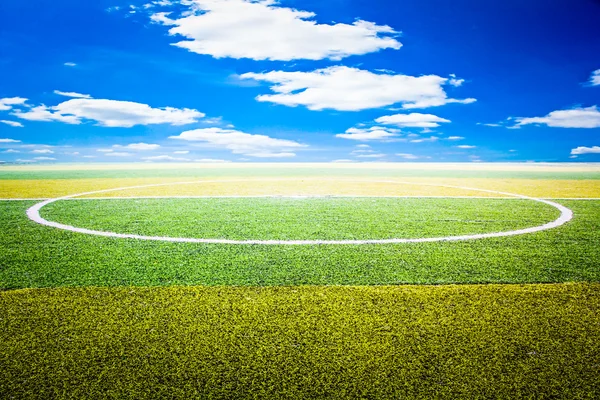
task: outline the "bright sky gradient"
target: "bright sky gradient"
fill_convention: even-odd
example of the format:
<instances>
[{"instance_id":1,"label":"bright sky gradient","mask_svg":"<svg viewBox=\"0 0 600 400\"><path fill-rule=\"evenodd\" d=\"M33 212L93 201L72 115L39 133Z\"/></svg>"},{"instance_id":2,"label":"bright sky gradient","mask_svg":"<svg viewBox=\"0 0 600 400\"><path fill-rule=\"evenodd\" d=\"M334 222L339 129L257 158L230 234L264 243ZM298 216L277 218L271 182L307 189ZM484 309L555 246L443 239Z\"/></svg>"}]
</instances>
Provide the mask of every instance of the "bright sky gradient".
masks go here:
<instances>
[{"instance_id":1,"label":"bright sky gradient","mask_svg":"<svg viewBox=\"0 0 600 400\"><path fill-rule=\"evenodd\" d=\"M33 0L0 2L0 161L5 163L90 162L219 162L223 161L280 162L378 161L475 162L482 161L599 162L600 154L600 1L536 0L523 1L439 0L400 1L396 0L135 0L129 1Z\"/></svg>"}]
</instances>

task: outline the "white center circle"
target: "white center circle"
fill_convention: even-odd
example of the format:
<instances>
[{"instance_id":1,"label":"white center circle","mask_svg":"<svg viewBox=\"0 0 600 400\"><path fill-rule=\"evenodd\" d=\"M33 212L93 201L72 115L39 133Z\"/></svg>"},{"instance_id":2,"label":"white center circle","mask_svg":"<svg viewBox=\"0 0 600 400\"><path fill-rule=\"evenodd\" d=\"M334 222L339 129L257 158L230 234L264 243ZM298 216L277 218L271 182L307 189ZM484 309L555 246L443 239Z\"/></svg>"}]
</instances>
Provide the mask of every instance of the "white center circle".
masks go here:
<instances>
[{"instance_id":1,"label":"white center circle","mask_svg":"<svg viewBox=\"0 0 600 400\"><path fill-rule=\"evenodd\" d=\"M40 216L40 210L49 204L59 201L73 199L79 197L125 190L139 189L164 186L212 183L247 182L247 180L240 181L228 180L206 180L144 185L109 189L82 193L46 200L35 205L27 210L28 218L39 224L59 229L83 234L124 239L131 239L183 243L221 244L242 245L350 245L383 244L416 243L454 241L459 241L514 236L538 232L555 228L565 224L573 218L573 213L570 209L552 201L516 194L490 190L458 186L385 180L352 180L352 182L398 184L437 187L481 192L528 200L552 206L560 211L560 216L555 220L546 224L517 230L479 234L425 238L405 238L354 240L234 240L226 239L150 236L102 231L80 228L47 220ZM289 181L293 179L268 179L268 181Z\"/></svg>"}]
</instances>

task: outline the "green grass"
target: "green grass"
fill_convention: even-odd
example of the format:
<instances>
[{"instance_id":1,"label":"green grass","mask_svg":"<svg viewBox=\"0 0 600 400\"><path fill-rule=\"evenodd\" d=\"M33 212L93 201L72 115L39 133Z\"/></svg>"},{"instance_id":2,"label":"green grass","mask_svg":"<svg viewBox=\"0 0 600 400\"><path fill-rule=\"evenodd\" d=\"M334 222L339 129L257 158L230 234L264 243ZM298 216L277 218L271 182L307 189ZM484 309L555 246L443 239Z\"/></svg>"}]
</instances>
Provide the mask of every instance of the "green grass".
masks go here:
<instances>
[{"instance_id":1,"label":"green grass","mask_svg":"<svg viewBox=\"0 0 600 400\"><path fill-rule=\"evenodd\" d=\"M387 245L273 246L247 245L241 246L151 242L97 237L69 232L41 226L27 219L24 211L36 202L0 202L0 289L75 286L126 286L223 285L261 286L284 285L371 285L470 283L530 283L583 281L600 283L600 201L560 201L575 212L574 220L557 229L522 236L461 242Z\"/></svg>"},{"instance_id":2,"label":"green grass","mask_svg":"<svg viewBox=\"0 0 600 400\"><path fill-rule=\"evenodd\" d=\"M542 225L557 218L561 212L550 206L527 200L480 199L364 198L212 198L204 199L71 200L52 203L42 210L41 215L46 219L78 227L113 232L157 236L206 238L281 240L336 240L434 237L507 231Z\"/></svg>"},{"instance_id":3,"label":"green grass","mask_svg":"<svg viewBox=\"0 0 600 400\"><path fill-rule=\"evenodd\" d=\"M280 398L299 399L322 398L396 398L423 399L446 398L538 398L591 399L600 397L600 286L596 284L516 285L421 287L283 287L264 288L244 287L98 288L25 290L0 292L0 398L113 398L117 399L202 398Z\"/></svg>"},{"instance_id":4,"label":"green grass","mask_svg":"<svg viewBox=\"0 0 600 400\"><path fill-rule=\"evenodd\" d=\"M359 166L355 168L333 169L326 167L312 167L308 164L306 168L285 168L284 176L293 177L351 177L355 178L368 177L378 177L397 178L401 177L480 178L496 178L541 179L564 180L600 179L600 173L595 171L516 171L488 170L478 170L468 166L464 170L426 169L421 169L417 167L408 169L384 168L372 168L366 169ZM172 178L176 177L187 178L266 177L282 177L282 172L278 167L250 168L242 166L235 168L206 168L182 169L174 168L152 169L120 169L92 170L74 166L70 169L58 170L3 170L0 165L0 180L12 179L27 180L52 179L120 178Z\"/></svg>"}]
</instances>

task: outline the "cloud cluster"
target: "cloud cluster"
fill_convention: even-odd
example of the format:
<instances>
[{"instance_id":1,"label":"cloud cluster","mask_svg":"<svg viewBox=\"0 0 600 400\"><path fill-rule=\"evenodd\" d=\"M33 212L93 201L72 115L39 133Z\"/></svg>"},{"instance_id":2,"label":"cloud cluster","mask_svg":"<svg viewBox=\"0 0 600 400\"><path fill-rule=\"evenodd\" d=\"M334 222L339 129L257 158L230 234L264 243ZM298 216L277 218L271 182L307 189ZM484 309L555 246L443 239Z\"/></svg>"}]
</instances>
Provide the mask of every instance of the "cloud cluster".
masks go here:
<instances>
[{"instance_id":1,"label":"cloud cluster","mask_svg":"<svg viewBox=\"0 0 600 400\"><path fill-rule=\"evenodd\" d=\"M582 146L571 150L571 155L596 154L600 154L600 146L586 147Z\"/></svg>"},{"instance_id":2,"label":"cloud cluster","mask_svg":"<svg viewBox=\"0 0 600 400\"><path fill-rule=\"evenodd\" d=\"M397 74L379 73L343 66L334 66L309 72L274 71L263 73L248 73L240 75L240 79L250 79L272 83L271 89L275 94L257 96L257 100L290 106L304 106L312 110L332 109L342 111L357 111L399 104L405 109L425 108L454 103L468 104L477 101L471 98L462 100L449 98L442 87L449 84L449 79L434 75L419 76L419 77Z\"/></svg>"},{"instance_id":3,"label":"cloud cluster","mask_svg":"<svg viewBox=\"0 0 600 400\"><path fill-rule=\"evenodd\" d=\"M515 127L519 127L531 124L545 125L549 127L568 128L600 128L600 111L597 106L592 106L585 108L576 108L564 110L553 111L544 117L518 118L515 119L516 123Z\"/></svg>"},{"instance_id":4,"label":"cloud cluster","mask_svg":"<svg viewBox=\"0 0 600 400\"><path fill-rule=\"evenodd\" d=\"M413 113L409 114L399 114L383 116L374 120L378 123L386 125L394 125L400 127L436 128L439 127L441 123L449 123L452 121L430 114Z\"/></svg>"},{"instance_id":5,"label":"cloud cluster","mask_svg":"<svg viewBox=\"0 0 600 400\"><path fill-rule=\"evenodd\" d=\"M400 133L399 129L395 129L384 127L378 126L374 126L369 128L356 128L354 127L349 129L344 133L335 135L339 138L360 141L388 141L398 137Z\"/></svg>"},{"instance_id":6,"label":"cloud cluster","mask_svg":"<svg viewBox=\"0 0 600 400\"><path fill-rule=\"evenodd\" d=\"M22 105L29 99L18 97L15 97L11 98L4 98L0 99L0 111L6 111L10 110L16 105Z\"/></svg>"},{"instance_id":7,"label":"cloud cluster","mask_svg":"<svg viewBox=\"0 0 600 400\"><path fill-rule=\"evenodd\" d=\"M382 26L367 21L357 20L351 24L320 24L314 21L315 13L278 6L274 0L183 0L161 4L168 6L174 3L187 6L186 12L172 18L173 13L152 11L151 20L170 27L169 34L173 36L180 36L186 39L172 44L192 52L220 58L228 57L237 59L246 58L256 60L274 60L287 61L297 59L319 60L324 59L338 60L351 55L361 55L384 49L399 49L402 45L393 37L398 33L388 26ZM162 5L156 2L151 5Z\"/></svg>"},{"instance_id":8,"label":"cloud cluster","mask_svg":"<svg viewBox=\"0 0 600 400\"><path fill-rule=\"evenodd\" d=\"M71 124L80 124L86 120L95 121L99 126L110 127L123 127L128 128L138 125L166 124L177 126L194 123L206 115L196 110L187 108L181 109L170 107L154 108L146 104L136 102L89 98L77 93L57 92L63 96L78 97L61 103L55 106L49 107L45 105L41 105L25 110L15 110L12 115L25 120L36 121L56 121Z\"/></svg>"},{"instance_id":9,"label":"cloud cluster","mask_svg":"<svg viewBox=\"0 0 600 400\"><path fill-rule=\"evenodd\" d=\"M284 158L293 157L296 155L293 150L304 148L309 146L290 140L274 138L265 135L251 134L235 130L216 128L205 128L182 132L180 135L168 137L171 139L203 143L216 148L226 149L235 154L241 154L252 157L259 158Z\"/></svg>"}]
</instances>

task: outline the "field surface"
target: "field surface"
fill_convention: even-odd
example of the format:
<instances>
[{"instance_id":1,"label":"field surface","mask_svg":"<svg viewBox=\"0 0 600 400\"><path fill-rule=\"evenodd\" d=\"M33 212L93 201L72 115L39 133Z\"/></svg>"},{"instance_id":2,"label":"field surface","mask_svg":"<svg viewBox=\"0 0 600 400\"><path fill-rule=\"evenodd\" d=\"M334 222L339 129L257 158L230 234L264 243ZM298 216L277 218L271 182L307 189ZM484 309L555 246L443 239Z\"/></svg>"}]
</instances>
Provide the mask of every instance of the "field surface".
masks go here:
<instances>
[{"instance_id":1,"label":"field surface","mask_svg":"<svg viewBox=\"0 0 600 400\"><path fill-rule=\"evenodd\" d=\"M0 167L0 365L0 398L555 398L596 398L600 397L600 168L595 165L437 165L433 164L340 166L282 164L281 169L265 166L153 166L149 165L14 167ZM449 242L353 245L239 245L176 243L100 237L40 225L28 218L25 211L42 199L135 186L159 184L163 186L118 190L54 202L40 210L43 218L81 228L156 236L243 239L374 239L433 237L506 231L542 225L558 218L559 211L547 205L502 194L463 189L456 186L551 199L573 211L573 219L562 226L541 232L509 237Z\"/></svg>"}]
</instances>

